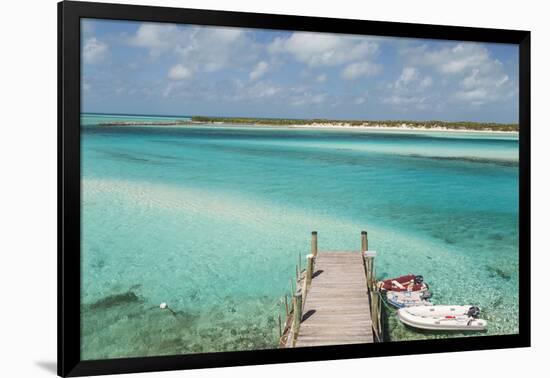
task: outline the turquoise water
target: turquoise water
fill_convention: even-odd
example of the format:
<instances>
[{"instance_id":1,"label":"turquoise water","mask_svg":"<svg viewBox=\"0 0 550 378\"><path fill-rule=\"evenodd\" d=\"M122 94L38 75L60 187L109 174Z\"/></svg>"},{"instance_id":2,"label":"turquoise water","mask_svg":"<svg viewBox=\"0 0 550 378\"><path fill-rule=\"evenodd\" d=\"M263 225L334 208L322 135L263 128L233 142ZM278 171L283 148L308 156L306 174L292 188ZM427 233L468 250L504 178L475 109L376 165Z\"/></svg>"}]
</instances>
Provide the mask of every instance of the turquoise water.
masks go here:
<instances>
[{"instance_id":1,"label":"turquoise water","mask_svg":"<svg viewBox=\"0 0 550 378\"><path fill-rule=\"evenodd\" d=\"M242 126L114 127L96 126L104 120L132 120L136 117L82 115L82 359L89 359L269 348L277 347L279 299L289 288L289 278L293 276L298 256L308 254L311 230L319 231L319 249L359 249L361 229L369 232L369 248L377 251L376 268L378 279L409 273L423 274L432 288L434 304L478 304L489 323L488 335L518 333L518 143L517 136L461 133L283 129ZM391 312L387 315L390 340L451 337L447 334L414 331L399 324ZM158 308L165 301L174 312Z\"/></svg>"}]
</instances>

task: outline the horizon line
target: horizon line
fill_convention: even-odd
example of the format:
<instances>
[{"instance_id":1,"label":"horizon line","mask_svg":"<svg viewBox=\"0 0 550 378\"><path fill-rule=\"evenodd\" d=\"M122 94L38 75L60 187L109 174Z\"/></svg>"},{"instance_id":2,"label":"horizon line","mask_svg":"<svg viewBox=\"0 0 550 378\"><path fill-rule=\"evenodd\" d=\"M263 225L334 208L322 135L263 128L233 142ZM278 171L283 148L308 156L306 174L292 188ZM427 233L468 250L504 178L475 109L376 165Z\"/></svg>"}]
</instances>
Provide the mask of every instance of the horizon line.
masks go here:
<instances>
[{"instance_id":1,"label":"horizon line","mask_svg":"<svg viewBox=\"0 0 550 378\"><path fill-rule=\"evenodd\" d=\"M87 111L89 112L81 112L80 114L105 115L122 116L156 117L187 118L197 117L216 118L245 119L255 119L278 120L287 120L312 121L316 120L337 121L341 122L346 121L385 122L396 122L400 121L407 122L431 122L454 123L472 123L487 124L510 125L519 125L519 122L506 122L484 121L468 121L464 120L456 121L448 121L437 119L425 119L421 120L407 119L347 119L325 118L306 118L284 117L261 117L247 116L201 115L194 115L154 114L132 113L93 112Z\"/></svg>"}]
</instances>

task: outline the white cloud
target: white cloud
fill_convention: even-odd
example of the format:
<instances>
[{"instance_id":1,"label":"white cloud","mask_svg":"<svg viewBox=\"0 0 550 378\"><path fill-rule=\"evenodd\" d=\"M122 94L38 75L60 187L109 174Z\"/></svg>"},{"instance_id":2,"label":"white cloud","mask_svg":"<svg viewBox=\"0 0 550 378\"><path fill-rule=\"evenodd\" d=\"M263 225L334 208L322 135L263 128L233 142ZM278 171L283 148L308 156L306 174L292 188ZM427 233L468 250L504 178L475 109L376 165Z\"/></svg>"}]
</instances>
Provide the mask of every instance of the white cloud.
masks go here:
<instances>
[{"instance_id":1,"label":"white cloud","mask_svg":"<svg viewBox=\"0 0 550 378\"><path fill-rule=\"evenodd\" d=\"M318 83L324 83L327 79L327 75L325 74L321 74L319 75L315 78L315 81Z\"/></svg>"},{"instance_id":2,"label":"white cloud","mask_svg":"<svg viewBox=\"0 0 550 378\"><path fill-rule=\"evenodd\" d=\"M140 47L148 48L152 57L157 57L164 52L169 50L173 47L178 35L178 29L176 25L171 24L149 23L142 23L139 27L134 36L129 39L130 44Z\"/></svg>"},{"instance_id":3,"label":"white cloud","mask_svg":"<svg viewBox=\"0 0 550 378\"><path fill-rule=\"evenodd\" d=\"M426 93L427 88L431 86L433 82L432 78L429 76L423 76L416 67L408 66L402 68L402 70L399 77L395 81L388 84L387 89L388 94L381 102L391 105L402 107L407 107L411 106L420 109L426 109L430 100L435 101L435 97L428 93Z\"/></svg>"},{"instance_id":4,"label":"white cloud","mask_svg":"<svg viewBox=\"0 0 550 378\"><path fill-rule=\"evenodd\" d=\"M193 62L195 70L201 70L207 72L211 72L219 70L229 65L238 66L243 64L256 58L256 45L246 34L242 29L228 28L198 27L194 27L185 29L182 38L176 46L175 51L181 60L188 62Z\"/></svg>"},{"instance_id":5,"label":"white cloud","mask_svg":"<svg viewBox=\"0 0 550 378\"><path fill-rule=\"evenodd\" d=\"M419 84L421 88L426 88L431 86L433 82L432 78L428 76L422 79Z\"/></svg>"},{"instance_id":6,"label":"white cloud","mask_svg":"<svg viewBox=\"0 0 550 378\"><path fill-rule=\"evenodd\" d=\"M438 49L431 49L426 45L421 46L409 49L405 49L401 52L410 64L435 67L438 72L444 74L460 74L470 69L486 64L491 61L489 52L486 48L479 44L473 43L459 43L453 46L444 46Z\"/></svg>"},{"instance_id":7,"label":"white cloud","mask_svg":"<svg viewBox=\"0 0 550 378\"><path fill-rule=\"evenodd\" d=\"M367 96L359 96L354 99L354 103L357 105L361 105L367 102Z\"/></svg>"},{"instance_id":8,"label":"white cloud","mask_svg":"<svg viewBox=\"0 0 550 378\"><path fill-rule=\"evenodd\" d=\"M81 33L84 35L88 35L94 32L95 30L95 26L92 20L93 19L82 19L81 22Z\"/></svg>"},{"instance_id":9,"label":"white cloud","mask_svg":"<svg viewBox=\"0 0 550 378\"><path fill-rule=\"evenodd\" d=\"M370 76L376 74L381 71L382 67L381 66L367 61L353 63L348 65L342 70L341 75L344 79L349 80L353 80L365 76Z\"/></svg>"},{"instance_id":10,"label":"white cloud","mask_svg":"<svg viewBox=\"0 0 550 378\"><path fill-rule=\"evenodd\" d=\"M225 83L222 91L217 91L216 98L231 102L240 101L244 101L248 102L266 100L266 99L275 100L280 99L285 96L284 88L266 80L253 81L253 82L236 79Z\"/></svg>"},{"instance_id":11,"label":"white cloud","mask_svg":"<svg viewBox=\"0 0 550 378\"><path fill-rule=\"evenodd\" d=\"M264 61L260 61L250 73L248 77L252 80L256 80L260 78L266 74L269 71L270 67L268 63Z\"/></svg>"},{"instance_id":12,"label":"white cloud","mask_svg":"<svg viewBox=\"0 0 550 378\"><path fill-rule=\"evenodd\" d=\"M295 59L312 67L319 66L333 66L364 59L368 57L372 57L378 52L378 44L365 37L343 36L332 34L304 32L294 32L290 37L286 38L279 37L274 40L268 48L270 52L274 54L281 53L287 53L292 55Z\"/></svg>"},{"instance_id":13,"label":"white cloud","mask_svg":"<svg viewBox=\"0 0 550 378\"><path fill-rule=\"evenodd\" d=\"M250 89L250 93L251 97L263 98L268 97L272 97L282 92L282 88L281 88L270 83L264 82L259 82Z\"/></svg>"},{"instance_id":14,"label":"white cloud","mask_svg":"<svg viewBox=\"0 0 550 378\"><path fill-rule=\"evenodd\" d=\"M311 103L315 104L319 104L324 103L327 96L327 95L323 93L321 94L317 94L312 96L311 99Z\"/></svg>"},{"instance_id":15,"label":"white cloud","mask_svg":"<svg viewBox=\"0 0 550 378\"><path fill-rule=\"evenodd\" d=\"M471 70L470 74L464 78L461 82L461 86L466 89L470 89L475 88L481 86L491 86L500 87L506 84L510 80L507 74L501 73L494 75L489 76L482 73L480 69L476 68Z\"/></svg>"},{"instance_id":16,"label":"white cloud","mask_svg":"<svg viewBox=\"0 0 550 378\"><path fill-rule=\"evenodd\" d=\"M259 80L255 81L235 79L224 84L223 91L218 91L214 99L216 101L276 104L281 106L310 107L317 107L326 105L329 98L328 94L323 92L311 91L307 85L299 85L292 87L281 86L269 80Z\"/></svg>"},{"instance_id":17,"label":"white cloud","mask_svg":"<svg viewBox=\"0 0 550 378\"><path fill-rule=\"evenodd\" d=\"M168 73L168 78L172 80L181 80L189 78L192 76L192 71L185 67L181 64L178 64L171 67Z\"/></svg>"},{"instance_id":18,"label":"white cloud","mask_svg":"<svg viewBox=\"0 0 550 378\"><path fill-rule=\"evenodd\" d=\"M105 43L100 41L94 37L90 37L92 38L88 38L84 41L83 48L83 58L85 63L95 64L100 62L105 59L107 55L109 50L109 46Z\"/></svg>"},{"instance_id":19,"label":"white cloud","mask_svg":"<svg viewBox=\"0 0 550 378\"><path fill-rule=\"evenodd\" d=\"M417 69L413 67L406 67L404 68L403 68L402 72L399 78L396 83L396 86L405 86L412 82L413 81L418 80L419 74Z\"/></svg>"},{"instance_id":20,"label":"white cloud","mask_svg":"<svg viewBox=\"0 0 550 378\"><path fill-rule=\"evenodd\" d=\"M403 68L399 77L395 82L388 84L389 88L396 90L405 91L417 91L425 89L431 86L433 82L432 78L429 76L422 76L418 69L415 67L410 67L408 66Z\"/></svg>"},{"instance_id":21,"label":"white cloud","mask_svg":"<svg viewBox=\"0 0 550 378\"><path fill-rule=\"evenodd\" d=\"M244 31L239 28L213 28L209 32L212 39L219 41L223 43L231 43L239 39L243 35Z\"/></svg>"},{"instance_id":22,"label":"white cloud","mask_svg":"<svg viewBox=\"0 0 550 378\"><path fill-rule=\"evenodd\" d=\"M324 104L328 97L326 93L317 93L305 92L293 97L290 100L291 105L296 106L304 106L319 105Z\"/></svg>"},{"instance_id":23,"label":"white cloud","mask_svg":"<svg viewBox=\"0 0 550 378\"><path fill-rule=\"evenodd\" d=\"M378 52L378 43L370 38L344 35L304 32L294 32L288 37L277 37L267 48L273 54L289 54L296 60L311 67L333 66L346 65L340 73L343 78L350 80L379 73L383 67L373 62ZM319 74L314 80L319 83L326 81L326 74Z\"/></svg>"},{"instance_id":24,"label":"white cloud","mask_svg":"<svg viewBox=\"0 0 550 378\"><path fill-rule=\"evenodd\" d=\"M383 99L383 103L403 107L413 106L419 109L426 109L427 107L428 98L424 96L411 96L405 95L393 94Z\"/></svg>"},{"instance_id":25,"label":"white cloud","mask_svg":"<svg viewBox=\"0 0 550 378\"><path fill-rule=\"evenodd\" d=\"M481 105L487 101L489 94L487 91L481 88L476 88L474 89L465 91L461 91L457 92L456 97L461 100L469 102L475 105Z\"/></svg>"},{"instance_id":26,"label":"white cloud","mask_svg":"<svg viewBox=\"0 0 550 378\"><path fill-rule=\"evenodd\" d=\"M139 74L128 79L126 95L142 81L141 85L154 95L216 104L221 102L249 109L246 104L265 105L265 109L286 108L292 105L305 108L292 110L297 114L322 113L337 100L358 112L364 109L364 104L393 112L409 109L428 109L430 112L418 112L414 114L429 114L434 109L454 110L454 114L470 115L469 107L504 101L517 94L517 73L493 57L491 47L486 44L446 42L406 42L346 35L302 32L265 35L245 29L146 23L141 23L135 31L100 41L91 34L83 36L83 59L90 64L103 61L114 48L103 41L130 44L143 58L124 61L119 70L110 70L111 78L124 75L122 70L139 62ZM110 86L110 94L115 92L112 81L104 84L93 81L83 84L83 90L95 95L99 93L102 86ZM375 75L368 96L357 80ZM284 73L287 78L279 81L271 72ZM90 67L90 73L100 71ZM418 46L409 49L402 46ZM384 48L384 56L378 53Z\"/></svg>"},{"instance_id":27,"label":"white cloud","mask_svg":"<svg viewBox=\"0 0 550 378\"><path fill-rule=\"evenodd\" d=\"M173 81L166 86L162 92L162 96L165 98L166 98L170 97L174 88L175 87Z\"/></svg>"},{"instance_id":28,"label":"white cloud","mask_svg":"<svg viewBox=\"0 0 550 378\"><path fill-rule=\"evenodd\" d=\"M475 106L480 106L487 103L500 101L512 97L515 93L516 86L510 82L509 76L502 72L484 72L478 68L474 68L459 84L460 89L455 93L454 98L460 101L463 101Z\"/></svg>"},{"instance_id":29,"label":"white cloud","mask_svg":"<svg viewBox=\"0 0 550 378\"><path fill-rule=\"evenodd\" d=\"M432 68L441 76L441 82L446 83L445 96L448 101L461 103L470 106L479 106L489 103L500 102L508 100L517 92L517 83L513 82L505 72L502 62L492 57L489 50L481 44L475 43L458 43L451 46L446 45L439 48L430 48L426 45L400 51L406 61L410 64ZM430 80L418 82L419 86L428 87L434 83Z\"/></svg>"},{"instance_id":30,"label":"white cloud","mask_svg":"<svg viewBox=\"0 0 550 378\"><path fill-rule=\"evenodd\" d=\"M152 59L156 59L165 54L170 56L185 64L187 68L195 72L199 71L208 72L217 71L230 64L239 65L257 59L257 44L247 36L247 32L242 29L233 28L191 26L178 26L170 24L142 23L134 35L127 39L128 44L149 49L149 53Z\"/></svg>"}]
</instances>

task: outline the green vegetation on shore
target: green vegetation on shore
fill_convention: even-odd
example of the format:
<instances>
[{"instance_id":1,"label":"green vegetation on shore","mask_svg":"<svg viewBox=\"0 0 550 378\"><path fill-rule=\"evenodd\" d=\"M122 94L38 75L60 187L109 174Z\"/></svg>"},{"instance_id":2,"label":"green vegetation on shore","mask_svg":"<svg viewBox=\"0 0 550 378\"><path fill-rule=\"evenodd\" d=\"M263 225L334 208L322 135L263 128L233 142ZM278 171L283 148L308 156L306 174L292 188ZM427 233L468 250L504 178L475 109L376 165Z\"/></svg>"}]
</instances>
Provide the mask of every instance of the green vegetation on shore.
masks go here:
<instances>
[{"instance_id":1,"label":"green vegetation on shore","mask_svg":"<svg viewBox=\"0 0 550 378\"><path fill-rule=\"evenodd\" d=\"M164 126L183 125L189 122L185 120L177 120L175 121L115 121L103 122L99 123L99 126Z\"/></svg>"},{"instance_id":2,"label":"green vegetation on shore","mask_svg":"<svg viewBox=\"0 0 550 378\"><path fill-rule=\"evenodd\" d=\"M433 120L427 121L393 120L382 120L378 121L372 120L342 120L320 119L288 119L266 118L228 117L217 117L193 116L191 122L204 123L252 124L257 125L270 125L274 126L297 125L321 125L325 124L338 125L384 127L400 127L404 126L414 128L422 128L435 129L440 128L460 130L501 131L519 131L518 124L485 123L477 122L449 122Z\"/></svg>"},{"instance_id":3,"label":"green vegetation on shore","mask_svg":"<svg viewBox=\"0 0 550 378\"><path fill-rule=\"evenodd\" d=\"M493 131L516 132L520 130L518 124L487 123L475 122L449 122L433 120L427 121L395 120L344 120L322 119L289 119L267 118L229 117L219 117L193 116L190 123L213 124L237 124L265 126L328 126L332 125L341 126L356 126L377 127L423 129L442 129L472 131ZM182 125L189 124L189 120L180 119L182 120L160 121L113 121L100 123L99 126L159 126Z\"/></svg>"}]
</instances>

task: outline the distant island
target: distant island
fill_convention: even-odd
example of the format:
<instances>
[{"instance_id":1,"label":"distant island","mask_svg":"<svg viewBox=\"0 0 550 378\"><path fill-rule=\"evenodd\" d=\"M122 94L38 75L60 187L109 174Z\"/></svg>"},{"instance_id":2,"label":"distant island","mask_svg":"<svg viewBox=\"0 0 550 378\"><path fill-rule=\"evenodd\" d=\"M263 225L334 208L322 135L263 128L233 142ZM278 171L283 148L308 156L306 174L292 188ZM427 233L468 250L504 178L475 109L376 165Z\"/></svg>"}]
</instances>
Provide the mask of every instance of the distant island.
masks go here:
<instances>
[{"instance_id":1,"label":"distant island","mask_svg":"<svg viewBox=\"0 0 550 378\"><path fill-rule=\"evenodd\" d=\"M396 129L415 130L465 131L500 132L519 132L518 124L491 123L475 122L450 122L433 120L427 121L395 120L343 120L321 119L292 119L237 117L220 117L192 116L191 120L151 121L117 121L100 123L100 126L169 126L195 124L235 124L262 126L298 127L305 128L309 127L340 128Z\"/></svg>"},{"instance_id":2,"label":"distant island","mask_svg":"<svg viewBox=\"0 0 550 378\"><path fill-rule=\"evenodd\" d=\"M186 120L177 120L175 121L116 121L100 122L98 126L165 126L184 125L190 122Z\"/></svg>"}]
</instances>

